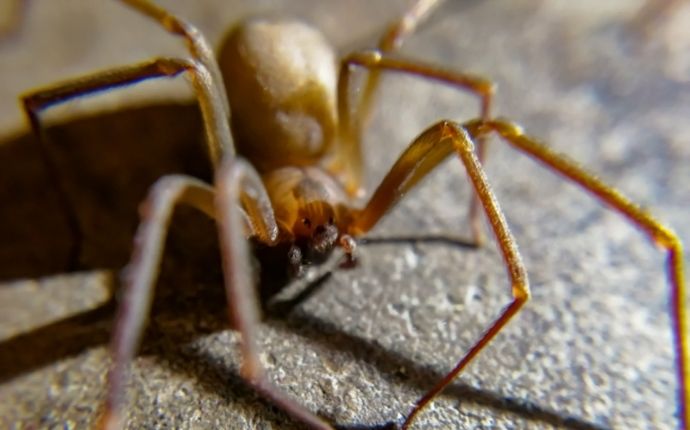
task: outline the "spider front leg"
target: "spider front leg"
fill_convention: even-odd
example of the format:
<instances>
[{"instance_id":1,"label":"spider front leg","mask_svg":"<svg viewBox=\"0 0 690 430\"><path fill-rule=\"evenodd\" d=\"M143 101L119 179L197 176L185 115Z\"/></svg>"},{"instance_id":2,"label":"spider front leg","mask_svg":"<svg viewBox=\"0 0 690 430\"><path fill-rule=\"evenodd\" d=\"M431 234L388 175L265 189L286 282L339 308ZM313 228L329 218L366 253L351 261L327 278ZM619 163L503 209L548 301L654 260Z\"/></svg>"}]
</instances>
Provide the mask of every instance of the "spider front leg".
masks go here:
<instances>
[{"instance_id":1,"label":"spider front leg","mask_svg":"<svg viewBox=\"0 0 690 430\"><path fill-rule=\"evenodd\" d=\"M418 0L404 15L388 27L379 40L376 49L371 52L379 55L380 61L372 61L366 58L369 53L354 54L343 60L343 71L339 82L347 84L346 74L350 64L358 64L369 69L355 113L356 117L355 121L341 121L341 130L344 136L342 140L343 153L339 159L350 161L346 165L351 172L348 181L348 188L352 189L361 182L361 149L360 145L362 130L367 127L371 114L371 109L376 89L380 84L381 72L386 69L405 71L414 74L433 78L434 74L440 73L450 75L451 73L442 71L435 67L422 65L416 62L402 60L391 57L391 53L399 50L406 38L413 34L424 21L442 4L444 0ZM495 89L495 85L480 77L454 72L452 84L458 85L480 99L480 108L479 117L484 120L490 119ZM474 195L470 202L468 216L473 241L479 246L484 242L484 237L479 208L480 201ZM476 142L476 151L481 164L486 159L487 145L486 136L479 136ZM343 97L350 95L346 92L339 92L339 99L342 104ZM390 60L397 64L391 67L387 64ZM422 69L433 70L430 74L418 69ZM361 57L352 61L352 57ZM342 167L336 164L336 168Z\"/></svg>"},{"instance_id":2,"label":"spider front leg","mask_svg":"<svg viewBox=\"0 0 690 430\"><path fill-rule=\"evenodd\" d=\"M168 227L174 207L180 203L195 207L218 221L229 313L233 318L233 326L241 333L243 361L240 374L251 386L294 418L317 430L332 430L331 426L285 394L267 380L262 367L256 342L256 328L259 323L259 303L254 281L251 275L246 236L252 236L268 246L276 244L278 230L273 210L262 182L253 167L242 159L228 158L220 167L216 175L217 194L210 186L193 178L177 175L166 176L155 183L143 207L142 221L135 236L135 249L130 263L126 270L124 299L119 309L112 345L113 365L108 378L109 384L106 408L101 421L101 429L117 429L121 428L121 413L128 370L142 335L150 308Z\"/></svg>"},{"instance_id":3,"label":"spider front leg","mask_svg":"<svg viewBox=\"0 0 690 430\"><path fill-rule=\"evenodd\" d=\"M671 290L670 297L672 330L674 338L678 384L678 413L680 428L686 430L690 424L690 336L688 332L684 270L684 256L682 244L675 233L638 205L567 157L553 151L533 138L524 134L520 127L506 120L493 120L488 122L478 121L467 122L466 126L472 136L492 131L497 133L506 143L542 163L548 168L564 176L595 196L599 200L621 214L630 222L646 233L657 245L666 249L668 253L667 268Z\"/></svg>"},{"instance_id":4,"label":"spider front leg","mask_svg":"<svg viewBox=\"0 0 690 430\"><path fill-rule=\"evenodd\" d=\"M390 25L379 39L376 50L382 54L389 54L400 49L405 40L416 31L421 24L431 15L433 11L443 3L443 0L418 0L404 15ZM356 126L361 129L367 125L371 115L371 108L375 92L380 83L381 71L377 69L371 69L367 77L362 92L357 110L358 120Z\"/></svg>"},{"instance_id":5,"label":"spider front leg","mask_svg":"<svg viewBox=\"0 0 690 430\"><path fill-rule=\"evenodd\" d=\"M390 170L364 208L356 214L351 234L360 235L370 230L401 198L442 161L454 152L458 155L464 166L477 196L490 222L506 266L510 282L513 299L504 309L484 333L458 362L453 369L418 401L403 425L403 429L408 428L418 413L451 382L498 333L521 308L530 296L528 278L514 239L508 227L507 223L474 151L472 139L463 126L451 121L443 121L432 126L415 139Z\"/></svg>"},{"instance_id":6,"label":"spider front leg","mask_svg":"<svg viewBox=\"0 0 690 430\"><path fill-rule=\"evenodd\" d=\"M350 151L342 157L350 161L349 166L361 166L361 156L359 146L361 131L359 125L361 115L367 113L359 110L355 110L356 119L352 119L349 101L352 66L357 66L369 69L376 78L383 71L390 71L404 73L428 79L452 86L469 93L479 98L481 107L480 119L489 120L490 109L495 91L494 83L480 76L443 69L437 66L391 56L379 50L356 52L346 57L342 62L338 84L338 109L341 126L341 139L347 147L342 151ZM474 242L480 245L483 241L483 236L479 208L480 203L477 197L472 196L469 213L470 225ZM485 156L485 135L477 138L477 149L478 159L480 164ZM360 174L356 170L350 177L356 177ZM358 181L352 183L360 186Z\"/></svg>"},{"instance_id":7,"label":"spider front leg","mask_svg":"<svg viewBox=\"0 0 690 430\"><path fill-rule=\"evenodd\" d=\"M242 334L242 359L241 376L262 395L309 428L316 430L333 430L332 426L294 400L287 396L267 379L261 363L257 346L255 330L259 323L259 301L254 281L251 277L247 242L241 233L243 216L234 203L243 200L249 196L261 195L264 204L256 207L254 211L248 210L249 214L256 211L264 213L263 221L267 228L263 235L270 240L261 240L268 245L274 245L277 239L278 229L264 186L254 168L243 159L231 159L222 164L216 176L218 220L228 307L234 319L234 326Z\"/></svg>"},{"instance_id":8,"label":"spider front leg","mask_svg":"<svg viewBox=\"0 0 690 430\"><path fill-rule=\"evenodd\" d=\"M615 190L575 163L555 153L534 139L524 135L518 127L506 121L481 118L464 124L473 140L479 140L494 130L509 144L544 163L549 169L559 172L592 193L604 203L615 209L648 234L657 243L668 250L668 269L671 292L672 319L679 388L678 403L681 428L686 430L690 424L690 345L688 331L687 312L685 306L685 287L682 245L676 235L653 217ZM375 51L352 54L344 61L341 73L339 96L339 111L347 115L349 110L342 86L347 86L347 65L357 65L368 68L390 70L414 75L457 86L463 89L470 84L490 83L480 78L467 79L466 75L442 70L435 67L402 60L389 59ZM387 180L390 184L386 187L382 184L362 215L359 226L364 230L371 228L385 211L437 163L436 158L444 157L442 149L429 152L422 161L417 162L412 155L404 164L410 165L392 169ZM402 172L415 167L417 172L406 178ZM386 197L384 190L398 190ZM476 238L479 224L473 227Z\"/></svg>"},{"instance_id":9,"label":"spider front leg","mask_svg":"<svg viewBox=\"0 0 690 430\"><path fill-rule=\"evenodd\" d=\"M45 110L52 106L66 102L74 98L136 83L143 80L165 77L174 77L187 71L200 106L207 136L207 144L209 153L214 166L224 154L234 154L232 139L222 101L223 97L219 95L209 72L203 65L193 60L170 58L159 58L142 63L109 70L60 83L21 96L22 105L34 135L37 139L42 160L49 175L53 179L61 211L65 214L73 241L68 261L70 268L77 266L80 252L81 230L73 205L68 196L67 187L52 154L40 115Z\"/></svg>"},{"instance_id":10,"label":"spider front leg","mask_svg":"<svg viewBox=\"0 0 690 430\"><path fill-rule=\"evenodd\" d=\"M142 206L142 220L135 235L134 249L130 264L123 270L124 291L122 301L119 305L111 346L112 364L108 377L108 388L105 409L99 424L100 429L115 430L120 429L122 423L121 410L123 403L129 367L141 339L152 302L154 285L157 278L166 234L175 205L184 203L192 206L213 217L215 213L213 198L214 191L210 186L194 178L180 175L171 175L159 179L151 189L149 196Z\"/></svg>"},{"instance_id":11,"label":"spider front leg","mask_svg":"<svg viewBox=\"0 0 690 430\"><path fill-rule=\"evenodd\" d=\"M119 0L141 13L149 17L160 24L167 31L172 34L184 38L189 52L193 58L202 64L208 70L212 77L217 93L222 95L219 98L223 108L226 120L230 114L229 103L225 95L227 93L221 73L213 52L204 36L195 26L171 13L165 9L147 0Z\"/></svg>"},{"instance_id":12,"label":"spider front leg","mask_svg":"<svg viewBox=\"0 0 690 430\"><path fill-rule=\"evenodd\" d=\"M343 109L344 105L350 101L344 97L350 97L349 84L349 63L347 57L342 60L342 66L339 81L339 137L336 150L337 156L333 158L331 169L342 177L348 192L353 196L363 195L364 191L362 187L362 164L361 137L362 131L368 124L371 117L371 108L376 90L380 83L380 70L373 68L369 70L354 109L356 117L351 119L350 112ZM394 52L400 48L407 37L414 33L420 24L426 20L431 14L444 0L417 0L402 16L392 23L380 37L378 41L376 51L382 54Z\"/></svg>"}]
</instances>

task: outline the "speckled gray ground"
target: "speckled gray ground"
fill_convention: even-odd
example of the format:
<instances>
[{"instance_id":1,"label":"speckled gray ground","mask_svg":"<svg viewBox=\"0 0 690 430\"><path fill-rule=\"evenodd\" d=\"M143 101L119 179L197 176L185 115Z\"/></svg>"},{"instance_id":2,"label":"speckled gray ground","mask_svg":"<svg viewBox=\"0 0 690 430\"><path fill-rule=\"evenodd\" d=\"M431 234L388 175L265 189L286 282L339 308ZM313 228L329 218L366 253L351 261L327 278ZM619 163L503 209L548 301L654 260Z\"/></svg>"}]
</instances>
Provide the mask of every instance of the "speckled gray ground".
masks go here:
<instances>
[{"instance_id":1,"label":"speckled gray ground","mask_svg":"<svg viewBox=\"0 0 690 430\"><path fill-rule=\"evenodd\" d=\"M125 64L155 55L182 52L176 41L112 1L33 1L21 32L0 44L0 237L0 428L84 428L94 420L103 395L112 308L100 306L117 276L113 270L126 262L131 232L136 224L136 204L151 181L164 172L181 171L208 176L199 145L199 121L183 82L145 85L58 110L64 125L51 132L85 231L82 260L89 271L62 273L69 238L16 105L16 96L28 88L108 66ZM420 418L417 428L517 429L524 428L623 429L674 428L674 385L663 256L617 215L604 210L581 191L497 143L492 148L488 172L520 246L531 277L535 299L478 359ZM496 111L523 124L528 131L588 165L675 228L687 244L690 235L690 144L690 33L686 30L690 8L683 5L644 36L628 26L641 3L630 1L489 1L450 2L404 49L406 55L491 76L499 85ZM262 357L273 381L313 410L344 428L367 429L402 419L416 399L456 361L510 297L504 270L494 245L475 250L428 239L415 241L397 240L363 246L358 268L336 271L290 311L268 318L261 331ZM212 223L184 210L176 219L165 260L156 308L130 383L129 428L167 428L290 429L299 427L249 389L238 376L238 335L227 327ZM226 25L250 13L275 10L307 17L344 48L360 46L405 5L399 2L233 2L162 2L196 23L216 43ZM384 85L372 132L366 138L372 185L412 137L435 118L472 118L476 104L471 98L405 78L391 77ZM466 238L465 205L469 191L456 161L445 165L377 228L374 237L445 234Z\"/></svg>"}]
</instances>

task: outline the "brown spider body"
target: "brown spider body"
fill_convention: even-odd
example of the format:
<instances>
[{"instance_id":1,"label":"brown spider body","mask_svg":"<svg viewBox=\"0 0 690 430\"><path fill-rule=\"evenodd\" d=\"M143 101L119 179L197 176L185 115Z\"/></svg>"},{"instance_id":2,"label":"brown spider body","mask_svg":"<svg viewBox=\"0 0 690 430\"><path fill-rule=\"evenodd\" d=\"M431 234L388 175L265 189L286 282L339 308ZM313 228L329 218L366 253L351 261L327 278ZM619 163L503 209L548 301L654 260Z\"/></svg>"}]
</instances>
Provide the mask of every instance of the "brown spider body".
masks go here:
<instances>
[{"instance_id":1,"label":"brown spider body","mask_svg":"<svg viewBox=\"0 0 690 430\"><path fill-rule=\"evenodd\" d=\"M337 60L334 50L320 32L301 22L271 19L255 19L240 24L229 32L220 50L219 64L228 93L230 103L232 131L238 155L247 159L259 171L275 213L275 219L279 229L277 241L303 244L306 248L299 253L329 253L342 234L347 234L352 223L351 204L353 193L348 193L338 177L331 161L337 156L334 141L342 137L337 135L338 114L336 104ZM294 260L297 256L293 255L290 260L292 265L302 263Z\"/></svg>"}]
</instances>

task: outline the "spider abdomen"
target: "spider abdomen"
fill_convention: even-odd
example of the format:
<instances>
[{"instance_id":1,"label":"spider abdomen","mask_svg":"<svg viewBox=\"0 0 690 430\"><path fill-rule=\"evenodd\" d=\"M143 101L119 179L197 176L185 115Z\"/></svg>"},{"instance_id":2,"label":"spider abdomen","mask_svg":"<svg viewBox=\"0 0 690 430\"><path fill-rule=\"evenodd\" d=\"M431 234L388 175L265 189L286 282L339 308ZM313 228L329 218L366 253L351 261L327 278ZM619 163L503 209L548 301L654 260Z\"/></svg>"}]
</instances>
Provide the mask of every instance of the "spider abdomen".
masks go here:
<instances>
[{"instance_id":1,"label":"spider abdomen","mask_svg":"<svg viewBox=\"0 0 690 430\"><path fill-rule=\"evenodd\" d=\"M231 110L232 128L238 153L251 161L258 170L263 172L287 165L300 166L316 164L330 151L335 134L337 121L336 100L336 58L332 48L319 32L300 22L270 19L254 19L239 25L229 32L220 51L219 64L223 74Z\"/></svg>"}]
</instances>

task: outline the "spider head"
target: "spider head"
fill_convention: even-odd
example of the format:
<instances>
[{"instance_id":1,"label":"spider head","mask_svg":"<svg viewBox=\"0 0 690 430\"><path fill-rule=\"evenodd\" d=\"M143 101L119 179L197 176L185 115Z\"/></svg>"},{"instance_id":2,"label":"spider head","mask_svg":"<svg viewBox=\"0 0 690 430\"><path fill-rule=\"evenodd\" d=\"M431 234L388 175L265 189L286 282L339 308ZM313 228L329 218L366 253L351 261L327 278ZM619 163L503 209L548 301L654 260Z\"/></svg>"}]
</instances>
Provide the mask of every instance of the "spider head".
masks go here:
<instances>
[{"instance_id":1,"label":"spider head","mask_svg":"<svg viewBox=\"0 0 690 430\"><path fill-rule=\"evenodd\" d=\"M331 176L319 168L306 167L304 168L285 168L277 170L265 180L268 189L272 191L271 199L276 210L276 218L284 233L284 238L289 239L290 245L288 260L293 272L302 273L302 266L325 261L336 247L341 246L347 255L351 255L354 249L354 240L348 235L352 217L347 198L340 184Z\"/></svg>"},{"instance_id":2,"label":"spider head","mask_svg":"<svg viewBox=\"0 0 690 430\"><path fill-rule=\"evenodd\" d=\"M325 202L319 201L303 206L299 213L299 216L293 227L293 233L295 237L295 241L288 253L288 260L294 274L298 276L303 275L304 266L313 263L320 263L326 260L331 253L337 246L341 247L348 256L348 262L353 262L352 255L356 246L353 238L345 232L344 224L345 218L337 209Z\"/></svg>"},{"instance_id":3,"label":"spider head","mask_svg":"<svg viewBox=\"0 0 690 430\"><path fill-rule=\"evenodd\" d=\"M315 254L322 255L327 254L333 249L337 242L340 235L340 231L336 222L335 212L331 206L324 202L313 202L303 206L293 229L296 238L296 242L307 251L307 255Z\"/></svg>"}]
</instances>

